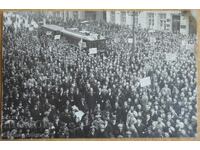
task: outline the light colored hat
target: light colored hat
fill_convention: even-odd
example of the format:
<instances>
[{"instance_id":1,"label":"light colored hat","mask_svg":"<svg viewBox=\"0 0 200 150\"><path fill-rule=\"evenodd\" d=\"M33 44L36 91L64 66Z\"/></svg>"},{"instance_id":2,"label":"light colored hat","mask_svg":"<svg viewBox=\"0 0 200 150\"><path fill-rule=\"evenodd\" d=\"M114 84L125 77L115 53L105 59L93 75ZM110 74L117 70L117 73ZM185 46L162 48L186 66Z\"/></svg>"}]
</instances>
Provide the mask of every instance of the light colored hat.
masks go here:
<instances>
[{"instance_id":1,"label":"light colored hat","mask_svg":"<svg viewBox=\"0 0 200 150\"><path fill-rule=\"evenodd\" d=\"M98 118L101 118L101 115L99 114L94 117Z\"/></svg>"},{"instance_id":2,"label":"light colored hat","mask_svg":"<svg viewBox=\"0 0 200 150\"><path fill-rule=\"evenodd\" d=\"M118 124L119 129L121 127L122 129L123 125L124 124Z\"/></svg>"},{"instance_id":3,"label":"light colored hat","mask_svg":"<svg viewBox=\"0 0 200 150\"><path fill-rule=\"evenodd\" d=\"M102 122L100 125L100 129L101 128L105 129L105 126Z\"/></svg>"},{"instance_id":4,"label":"light colored hat","mask_svg":"<svg viewBox=\"0 0 200 150\"><path fill-rule=\"evenodd\" d=\"M96 128L93 124L90 128L92 128L90 129Z\"/></svg>"},{"instance_id":5,"label":"light colored hat","mask_svg":"<svg viewBox=\"0 0 200 150\"><path fill-rule=\"evenodd\" d=\"M129 130L125 132L127 133L126 134L130 135L131 134L133 133Z\"/></svg>"}]
</instances>

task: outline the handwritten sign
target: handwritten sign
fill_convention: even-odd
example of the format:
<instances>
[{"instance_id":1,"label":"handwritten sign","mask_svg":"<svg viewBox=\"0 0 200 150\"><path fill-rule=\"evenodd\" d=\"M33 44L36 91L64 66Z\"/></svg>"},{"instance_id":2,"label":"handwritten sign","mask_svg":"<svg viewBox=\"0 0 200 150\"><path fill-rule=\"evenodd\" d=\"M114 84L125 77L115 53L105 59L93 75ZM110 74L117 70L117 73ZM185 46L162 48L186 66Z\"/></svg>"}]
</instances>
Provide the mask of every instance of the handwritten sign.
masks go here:
<instances>
[{"instance_id":1,"label":"handwritten sign","mask_svg":"<svg viewBox=\"0 0 200 150\"><path fill-rule=\"evenodd\" d=\"M128 43L133 43L133 38L128 38Z\"/></svg>"},{"instance_id":2,"label":"handwritten sign","mask_svg":"<svg viewBox=\"0 0 200 150\"><path fill-rule=\"evenodd\" d=\"M156 42L156 38L154 37L150 37L150 41L151 43L155 43Z\"/></svg>"},{"instance_id":3,"label":"handwritten sign","mask_svg":"<svg viewBox=\"0 0 200 150\"><path fill-rule=\"evenodd\" d=\"M175 53L168 53L167 52L166 57L167 62L171 62L176 60L177 58L177 54Z\"/></svg>"},{"instance_id":4,"label":"handwritten sign","mask_svg":"<svg viewBox=\"0 0 200 150\"><path fill-rule=\"evenodd\" d=\"M89 51L89 55L92 55L97 53L97 48L90 48Z\"/></svg>"},{"instance_id":5,"label":"handwritten sign","mask_svg":"<svg viewBox=\"0 0 200 150\"><path fill-rule=\"evenodd\" d=\"M84 42L81 40L78 44L80 48L86 48L87 47L86 42Z\"/></svg>"},{"instance_id":6,"label":"handwritten sign","mask_svg":"<svg viewBox=\"0 0 200 150\"><path fill-rule=\"evenodd\" d=\"M60 39L60 35L55 35L54 39L56 39L54 40Z\"/></svg>"},{"instance_id":7,"label":"handwritten sign","mask_svg":"<svg viewBox=\"0 0 200 150\"><path fill-rule=\"evenodd\" d=\"M80 111L76 111L78 112L75 112L75 116L80 119L78 120L81 120L84 115L84 112Z\"/></svg>"},{"instance_id":8,"label":"handwritten sign","mask_svg":"<svg viewBox=\"0 0 200 150\"><path fill-rule=\"evenodd\" d=\"M148 77L140 79L140 83L141 87L145 87L150 85L151 83L150 77Z\"/></svg>"},{"instance_id":9,"label":"handwritten sign","mask_svg":"<svg viewBox=\"0 0 200 150\"><path fill-rule=\"evenodd\" d=\"M51 35L53 33L51 31L47 31L46 34L47 35Z\"/></svg>"}]
</instances>

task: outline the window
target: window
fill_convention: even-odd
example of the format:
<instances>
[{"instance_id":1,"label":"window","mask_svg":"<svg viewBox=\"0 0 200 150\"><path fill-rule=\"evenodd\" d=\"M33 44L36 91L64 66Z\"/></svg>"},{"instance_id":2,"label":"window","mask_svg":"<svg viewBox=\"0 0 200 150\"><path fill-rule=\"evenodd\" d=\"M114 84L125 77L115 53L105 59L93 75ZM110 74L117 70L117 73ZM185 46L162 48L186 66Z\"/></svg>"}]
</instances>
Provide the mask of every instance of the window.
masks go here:
<instances>
[{"instance_id":1,"label":"window","mask_svg":"<svg viewBox=\"0 0 200 150\"><path fill-rule=\"evenodd\" d=\"M154 26L154 13L148 13L148 20L149 26L150 28Z\"/></svg>"},{"instance_id":2,"label":"window","mask_svg":"<svg viewBox=\"0 0 200 150\"><path fill-rule=\"evenodd\" d=\"M186 25L181 25L180 28L185 29L186 27Z\"/></svg>"},{"instance_id":3,"label":"window","mask_svg":"<svg viewBox=\"0 0 200 150\"><path fill-rule=\"evenodd\" d=\"M159 14L160 18L160 28L166 30L166 26L167 28L166 23L166 14Z\"/></svg>"},{"instance_id":4,"label":"window","mask_svg":"<svg viewBox=\"0 0 200 150\"><path fill-rule=\"evenodd\" d=\"M78 11L74 11L73 13L73 17L74 19L78 19Z\"/></svg>"},{"instance_id":5,"label":"window","mask_svg":"<svg viewBox=\"0 0 200 150\"><path fill-rule=\"evenodd\" d=\"M131 11L129 12L128 13L129 16L133 16L133 11Z\"/></svg>"},{"instance_id":6,"label":"window","mask_svg":"<svg viewBox=\"0 0 200 150\"><path fill-rule=\"evenodd\" d=\"M135 12L135 25L138 25L139 24L138 19L138 12Z\"/></svg>"},{"instance_id":7,"label":"window","mask_svg":"<svg viewBox=\"0 0 200 150\"><path fill-rule=\"evenodd\" d=\"M111 22L114 23L115 23L115 12L111 12Z\"/></svg>"},{"instance_id":8,"label":"window","mask_svg":"<svg viewBox=\"0 0 200 150\"><path fill-rule=\"evenodd\" d=\"M126 22L126 12L121 12L121 24L125 24Z\"/></svg>"},{"instance_id":9,"label":"window","mask_svg":"<svg viewBox=\"0 0 200 150\"><path fill-rule=\"evenodd\" d=\"M166 14L160 14L160 19L162 19L166 20Z\"/></svg>"}]
</instances>

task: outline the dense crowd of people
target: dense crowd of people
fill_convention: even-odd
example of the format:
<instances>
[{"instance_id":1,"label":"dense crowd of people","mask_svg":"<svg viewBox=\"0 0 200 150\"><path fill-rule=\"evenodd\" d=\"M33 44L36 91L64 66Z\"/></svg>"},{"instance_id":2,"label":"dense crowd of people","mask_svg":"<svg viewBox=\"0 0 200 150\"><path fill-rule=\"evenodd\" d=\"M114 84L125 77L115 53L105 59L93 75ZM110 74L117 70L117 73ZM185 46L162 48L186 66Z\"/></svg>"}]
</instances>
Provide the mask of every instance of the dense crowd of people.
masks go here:
<instances>
[{"instance_id":1,"label":"dense crowd of people","mask_svg":"<svg viewBox=\"0 0 200 150\"><path fill-rule=\"evenodd\" d=\"M66 41L62 36L60 40L55 40L53 35L48 35L41 29L37 29L30 31L23 27L21 27L16 31L12 25L4 26L3 35L3 45L4 65L3 112L2 137L6 139L37 138L125 138L148 137L192 137L196 136L197 130L197 120L196 116L197 110L197 94L195 49L186 49L185 46L181 46L183 41L194 44L196 43L196 36L188 36L177 33L158 31L150 32L147 29L135 28L135 47L127 41L132 35L132 31L129 27L105 23L101 23L93 22L86 26L81 25L81 28L85 28L89 31L96 32L109 38L106 43L107 48L105 53L93 56ZM142 87L140 80L149 76L151 81L150 85ZM169 53L176 57L172 60L166 57ZM80 117L76 113L81 111L84 115Z\"/></svg>"}]
</instances>

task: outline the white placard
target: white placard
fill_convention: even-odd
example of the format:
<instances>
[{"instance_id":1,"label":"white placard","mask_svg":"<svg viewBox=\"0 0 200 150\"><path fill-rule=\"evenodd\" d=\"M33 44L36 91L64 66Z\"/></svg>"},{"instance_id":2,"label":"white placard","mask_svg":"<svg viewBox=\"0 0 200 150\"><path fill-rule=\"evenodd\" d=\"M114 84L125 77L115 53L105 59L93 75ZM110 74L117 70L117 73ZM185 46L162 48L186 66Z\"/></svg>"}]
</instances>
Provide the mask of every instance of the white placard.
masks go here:
<instances>
[{"instance_id":1,"label":"white placard","mask_svg":"<svg viewBox=\"0 0 200 150\"><path fill-rule=\"evenodd\" d=\"M90 32L85 30L83 30L78 32L85 34L90 34Z\"/></svg>"},{"instance_id":2,"label":"white placard","mask_svg":"<svg viewBox=\"0 0 200 150\"><path fill-rule=\"evenodd\" d=\"M33 27L29 27L29 31L33 31L35 29Z\"/></svg>"},{"instance_id":3,"label":"white placard","mask_svg":"<svg viewBox=\"0 0 200 150\"><path fill-rule=\"evenodd\" d=\"M120 40L117 36L116 38L115 36L114 41L116 43L120 42Z\"/></svg>"},{"instance_id":4,"label":"white placard","mask_svg":"<svg viewBox=\"0 0 200 150\"><path fill-rule=\"evenodd\" d=\"M147 32L151 33L155 32L155 31L151 29Z\"/></svg>"},{"instance_id":5,"label":"white placard","mask_svg":"<svg viewBox=\"0 0 200 150\"><path fill-rule=\"evenodd\" d=\"M55 35L54 39L56 39L54 40L60 39L60 35Z\"/></svg>"},{"instance_id":6,"label":"white placard","mask_svg":"<svg viewBox=\"0 0 200 150\"><path fill-rule=\"evenodd\" d=\"M51 35L53 33L51 31L47 31L46 34L47 35Z\"/></svg>"},{"instance_id":7,"label":"white placard","mask_svg":"<svg viewBox=\"0 0 200 150\"><path fill-rule=\"evenodd\" d=\"M78 31L78 28L68 28L69 30L74 31Z\"/></svg>"},{"instance_id":8,"label":"white placard","mask_svg":"<svg viewBox=\"0 0 200 150\"><path fill-rule=\"evenodd\" d=\"M85 23L89 23L89 21L85 20L87 21L83 21L80 23L84 24Z\"/></svg>"},{"instance_id":9,"label":"white placard","mask_svg":"<svg viewBox=\"0 0 200 150\"><path fill-rule=\"evenodd\" d=\"M166 60L169 62L175 61L177 57L177 54L175 53L167 53L166 56Z\"/></svg>"},{"instance_id":10,"label":"white placard","mask_svg":"<svg viewBox=\"0 0 200 150\"><path fill-rule=\"evenodd\" d=\"M50 45L49 49L50 53L52 51L52 47Z\"/></svg>"},{"instance_id":11,"label":"white placard","mask_svg":"<svg viewBox=\"0 0 200 150\"><path fill-rule=\"evenodd\" d=\"M155 43L156 42L156 38L154 37L150 37L150 41L151 43Z\"/></svg>"},{"instance_id":12,"label":"white placard","mask_svg":"<svg viewBox=\"0 0 200 150\"><path fill-rule=\"evenodd\" d=\"M84 42L81 40L78 44L81 50L81 48L86 48L87 47L86 42Z\"/></svg>"},{"instance_id":13,"label":"white placard","mask_svg":"<svg viewBox=\"0 0 200 150\"><path fill-rule=\"evenodd\" d=\"M97 48L90 48L89 51L89 55L92 55L97 53Z\"/></svg>"},{"instance_id":14,"label":"white placard","mask_svg":"<svg viewBox=\"0 0 200 150\"><path fill-rule=\"evenodd\" d=\"M195 44L186 44L186 49L189 50L195 50Z\"/></svg>"},{"instance_id":15,"label":"white placard","mask_svg":"<svg viewBox=\"0 0 200 150\"><path fill-rule=\"evenodd\" d=\"M128 38L128 43L133 43L133 38Z\"/></svg>"},{"instance_id":16,"label":"white placard","mask_svg":"<svg viewBox=\"0 0 200 150\"><path fill-rule=\"evenodd\" d=\"M184 46L186 46L187 41L186 40L182 40L182 41L181 45Z\"/></svg>"},{"instance_id":17,"label":"white placard","mask_svg":"<svg viewBox=\"0 0 200 150\"><path fill-rule=\"evenodd\" d=\"M27 29L29 26L28 19L25 19L24 27L25 26Z\"/></svg>"},{"instance_id":18,"label":"white placard","mask_svg":"<svg viewBox=\"0 0 200 150\"><path fill-rule=\"evenodd\" d=\"M82 42L82 47L85 48L87 47L86 42Z\"/></svg>"},{"instance_id":19,"label":"white placard","mask_svg":"<svg viewBox=\"0 0 200 150\"><path fill-rule=\"evenodd\" d=\"M150 85L151 83L150 77L148 77L140 79L140 83L141 87L145 87Z\"/></svg>"},{"instance_id":20,"label":"white placard","mask_svg":"<svg viewBox=\"0 0 200 150\"><path fill-rule=\"evenodd\" d=\"M73 104L72 109L75 110L79 111L78 107L75 105L74 106Z\"/></svg>"},{"instance_id":21,"label":"white placard","mask_svg":"<svg viewBox=\"0 0 200 150\"><path fill-rule=\"evenodd\" d=\"M151 69L151 65L150 64L146 64L145 67L146 70L150 70Z\"/></svg>"},{"instance_id":22,"label":"white placard","mask_svg":"<svg viewBox=\"0 0 200 150\"><path fill-rule=\"evenodd\" d=\"M34 28L38 28L39 27L37 23L33 20L31 22L31 26L32 24Z\"/></svg>"},{"instance_id":23,"label":"white placard","mask_svg":"<svg viewBox=\"0 0 200 150\"><path fill-rule=\"evenodd\" d=\"M98 38L98 34L94 33L90 33L90 38L94 39L92 40L97 40Z\"/></svg>"},{"instance_id":24,"label":"white placard","mask_svg":"<svg viewBox=\"0 0 200 150\"><path fill-rule=\"evenodd\" d=\"M84 115L84 112L80 111L76 111L78 112L75 112L75 116L80 119L78 120L81 120Z\"/></svg>"}]
</instances>

